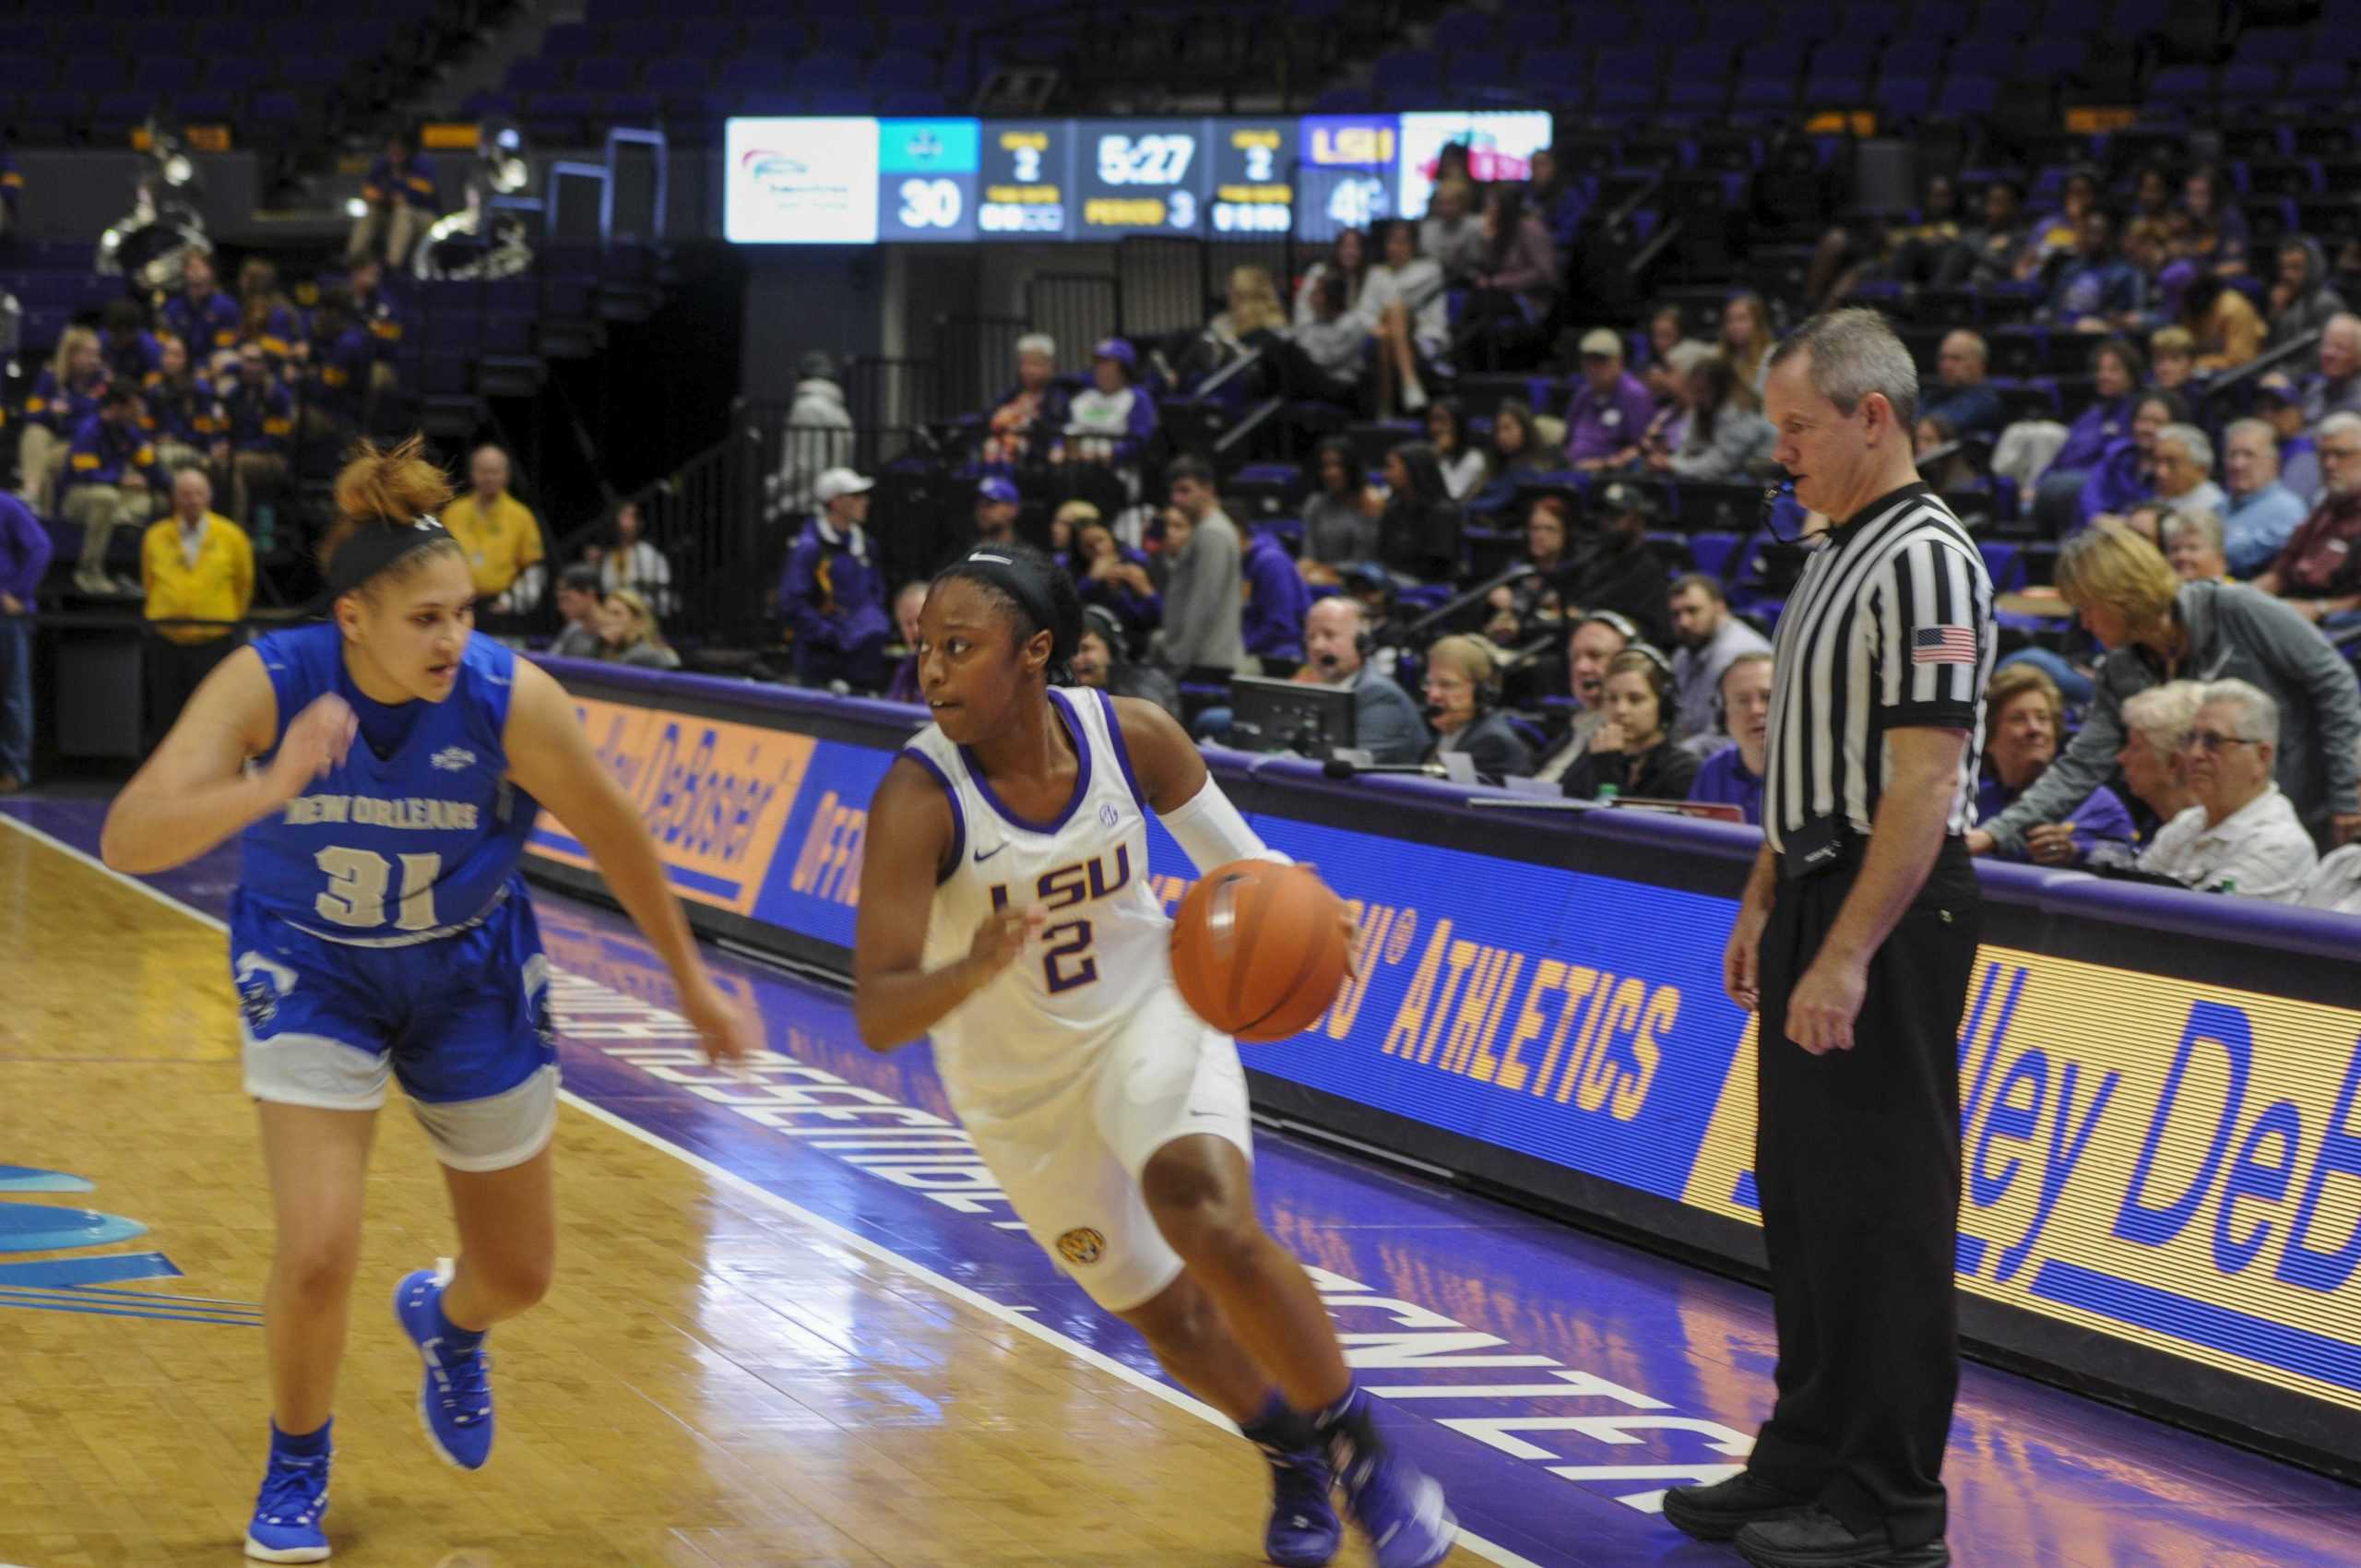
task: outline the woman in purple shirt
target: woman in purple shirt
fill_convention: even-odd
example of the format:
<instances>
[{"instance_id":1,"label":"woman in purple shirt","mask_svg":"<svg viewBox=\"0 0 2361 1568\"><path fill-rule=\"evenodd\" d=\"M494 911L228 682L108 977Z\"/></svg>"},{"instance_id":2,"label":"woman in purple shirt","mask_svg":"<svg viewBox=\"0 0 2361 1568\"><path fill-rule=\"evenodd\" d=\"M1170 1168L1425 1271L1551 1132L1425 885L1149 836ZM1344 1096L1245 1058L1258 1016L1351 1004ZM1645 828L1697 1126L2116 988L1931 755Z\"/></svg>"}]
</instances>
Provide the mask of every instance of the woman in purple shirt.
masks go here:
<instances>
[{"instance_id":1,"label":"woman in purple shirt","mask_svg":"<svg viewBox=\"0 0 2361 1568\"><path fill-rule=\"evenodd\" d=\"M1998 815L2055 760L2062 730L2063 700L2056 683L2037 667L2019 662L1997 669L1987 688L1987 733L1985 772L1978 788L1977 816L1981 821ZM2099 843L2130 843L2135 828L2126 805L2109 790L2101 786L2071 812L2065 822L2038 825L2026 831L2023 853L1996 851L1999 858L2024 860L2056 867L2082 863Z\"/></svg>"}]
</instances>

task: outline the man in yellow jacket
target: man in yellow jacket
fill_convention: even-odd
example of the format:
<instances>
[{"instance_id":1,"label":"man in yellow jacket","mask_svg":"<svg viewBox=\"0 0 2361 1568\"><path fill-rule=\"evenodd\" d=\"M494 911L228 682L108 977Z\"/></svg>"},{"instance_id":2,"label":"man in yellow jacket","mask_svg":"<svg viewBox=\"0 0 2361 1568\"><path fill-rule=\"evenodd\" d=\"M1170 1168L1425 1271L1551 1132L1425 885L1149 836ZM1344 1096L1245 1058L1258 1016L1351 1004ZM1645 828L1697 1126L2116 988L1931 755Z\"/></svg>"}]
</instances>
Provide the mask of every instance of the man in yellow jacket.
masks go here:
<instances>
[{"instance_id":1,"label":"man in yellow jacket","mask_svg":"<svg viewBox=\"0 0 2361 1568\"><path fill-rule=\"evenodd\" d=\"M524 612L538 606L544 585L544 546L540 528L532 511L507 493L512 473L506 453L497 445L484 444L472 454L469 464L469 491L445 506L439 520L467 551L479 599L478 613Z\"/></svg>"},{"instance_id":2,"label":"man in yellow jacket","mask_svg":"<svg viewBox=\"0 0 2361 1568\"><path fill-rule=\"evenodd\" d=\"M150 621L229 623L243 620L251 605L255 581L254 554L247 535L230 519L211 511L212 487L201 468L182 469L172 480L171 514L149 527L144 536L141 560L146 617ZM185 702L213 667L245 641L243 630L230 625L165 624L147 646L148 731L151 742L169 729Z\"/></svg>"}]
</instances>

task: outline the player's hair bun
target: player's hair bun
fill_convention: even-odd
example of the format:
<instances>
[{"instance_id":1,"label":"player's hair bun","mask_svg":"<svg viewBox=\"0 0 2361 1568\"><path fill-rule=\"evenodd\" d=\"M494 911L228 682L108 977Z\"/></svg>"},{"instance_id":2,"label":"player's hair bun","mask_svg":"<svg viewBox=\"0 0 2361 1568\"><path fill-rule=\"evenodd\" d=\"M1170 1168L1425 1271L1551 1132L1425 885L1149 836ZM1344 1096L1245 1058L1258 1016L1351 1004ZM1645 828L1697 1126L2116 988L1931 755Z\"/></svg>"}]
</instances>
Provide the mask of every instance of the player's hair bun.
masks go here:
<instances>
[{"instance_id":1,"label":"player's hair bun","mask_svg":"<svg viewBox=\"0 0 2361 1568\"><path fill-rule=\"evenodd\" d=\"M434 514L450 502L455 492L445 474L425 457L422 437L414 434L387 451L365 440L358 443L335 480L334 497L339 519L360 524L381 523L407 527L423 516Z\"/></svg>"}]
</instances>

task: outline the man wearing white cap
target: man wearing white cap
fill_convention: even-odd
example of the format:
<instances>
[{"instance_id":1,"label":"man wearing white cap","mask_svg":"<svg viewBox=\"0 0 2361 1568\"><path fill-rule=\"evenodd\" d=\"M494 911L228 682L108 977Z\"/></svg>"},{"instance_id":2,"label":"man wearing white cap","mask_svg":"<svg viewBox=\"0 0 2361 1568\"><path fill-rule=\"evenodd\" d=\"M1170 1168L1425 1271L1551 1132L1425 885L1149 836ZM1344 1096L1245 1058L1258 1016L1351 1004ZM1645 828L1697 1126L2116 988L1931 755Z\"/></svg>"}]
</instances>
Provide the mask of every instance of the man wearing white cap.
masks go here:
<instances>
[{"instance_id":1,"label":"man wearing white cap","mask_svg":"<svg viewBox=\"0 0 2361 1568\"><path fill-rule=\"evenodd\" d=\"M884 611L882 577L864 528L873 481L844 468L825 469L814 482L813 496L820 511L792 547L779 593L780 613L793 631L792 652L797 681L808 686L843 685L859 691L876 692L885 682L884 650L891 629Z\"/></svg>"},{"instance_id":2,"label":"man wearing white cap","mask_svg":"<svg viewBox=\"0 0 2361 1568\"><path fill-rule=\"evenodd\" d=\"M1569 460L1574 469L1592 471L1626 465L1638 456L1642 438L1653 417L1654 406L1644 386L1626 370L1623 344L1616 333L1607 328L1594 328L1580 339L1581 377L1570 398L1567 416Z\"/></svg>"}]
</instances>

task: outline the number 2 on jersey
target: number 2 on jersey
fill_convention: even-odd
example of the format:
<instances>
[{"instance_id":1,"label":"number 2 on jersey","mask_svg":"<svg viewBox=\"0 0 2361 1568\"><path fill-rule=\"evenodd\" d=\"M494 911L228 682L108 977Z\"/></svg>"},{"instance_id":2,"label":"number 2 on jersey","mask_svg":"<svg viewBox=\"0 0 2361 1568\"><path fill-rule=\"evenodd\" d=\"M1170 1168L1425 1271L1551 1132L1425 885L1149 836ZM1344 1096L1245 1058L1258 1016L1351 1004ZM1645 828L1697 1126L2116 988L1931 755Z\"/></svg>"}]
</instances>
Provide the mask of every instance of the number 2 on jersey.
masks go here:
<instances>
[{"instance_id":1,"label":"number 2 on jersey","mask_svg":"<svg viewBox=\"0 0 2361 1568\"><path fill-rule=\"evenodd\" d=\"M357 929L374 929L386 922L386 898L391 868L384 856L370 851L331 847L315 853L315 866L329 877L327 887L316 897L314 907L322 918L338 925ZM435 924L433 895L440 866L439 854L404 854L399 857L400 875L396 929L412 932L433 930Z\"/></svg>"},{"instance_id":2,"label":"number 2 on jersey","mask_svg":"<svg viewBox=\"0 0 2361 1568\"><path fill-rule=\"evenodd\" d=\"M1053 995L1094 981L1098 978L1096 960L1088 952L1094 938L1090 921L1077 920L1050 926L1042 933L1046 944L1043 959L1046 988Z\"/></svg>"}]
</instances>

